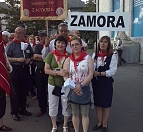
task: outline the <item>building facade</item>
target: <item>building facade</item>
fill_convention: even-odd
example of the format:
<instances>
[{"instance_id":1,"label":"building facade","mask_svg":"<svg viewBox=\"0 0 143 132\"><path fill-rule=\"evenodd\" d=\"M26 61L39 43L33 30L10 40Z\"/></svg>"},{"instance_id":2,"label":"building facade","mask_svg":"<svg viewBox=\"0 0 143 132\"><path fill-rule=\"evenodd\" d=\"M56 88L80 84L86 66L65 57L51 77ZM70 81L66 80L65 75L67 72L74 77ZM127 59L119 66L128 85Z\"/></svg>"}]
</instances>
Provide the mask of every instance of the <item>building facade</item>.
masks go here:
<instances>
[{"instance_id":1,"label":"building facade","mask_svg":"<svg viewBox=\"0 0 143 132\"><path fill-rule=\"evenodd\" d=\"M140 46L139 52L140 52L139 58L139 62L142 63L143 63L143 0L96 0L97 5L96 6L98 7L96 7L99 12L129 12L131 16L129 22L129 29L126 33L131 39L132 40L136 42L139 42ZM112 38L114 38L115 34L115 32L107 31L99 31L99 38L104 35L107 35L111 37Z\"/></svg>"}]
</instances>

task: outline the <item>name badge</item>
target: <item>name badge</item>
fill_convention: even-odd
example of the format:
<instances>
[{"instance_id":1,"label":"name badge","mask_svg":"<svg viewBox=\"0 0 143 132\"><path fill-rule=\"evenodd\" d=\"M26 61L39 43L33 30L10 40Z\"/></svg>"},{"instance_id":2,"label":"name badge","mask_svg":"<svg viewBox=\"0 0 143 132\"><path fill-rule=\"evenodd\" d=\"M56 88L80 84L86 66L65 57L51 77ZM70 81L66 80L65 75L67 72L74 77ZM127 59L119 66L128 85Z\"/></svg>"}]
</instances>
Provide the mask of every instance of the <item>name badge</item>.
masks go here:
<instances>
[{"instance_id":1,"label":"name badge","mask_svg":"<svg viewBox=\"0 0 143 132\"><path fill-rule=\"evenodd\" d=\"M30 50L26 50L26 53L30 53Z\"/></svg>"}]
</instances>

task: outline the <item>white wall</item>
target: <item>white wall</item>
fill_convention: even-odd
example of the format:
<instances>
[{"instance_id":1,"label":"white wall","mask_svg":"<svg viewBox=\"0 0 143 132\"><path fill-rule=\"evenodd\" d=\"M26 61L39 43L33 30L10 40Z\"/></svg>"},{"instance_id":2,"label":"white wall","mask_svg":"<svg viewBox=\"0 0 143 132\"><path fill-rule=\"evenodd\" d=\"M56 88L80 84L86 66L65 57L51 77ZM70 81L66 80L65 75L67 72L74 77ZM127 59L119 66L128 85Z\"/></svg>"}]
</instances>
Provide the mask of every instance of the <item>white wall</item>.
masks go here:
<instances>
[{"instance_id":1,"label":"white wall","mask_svg":"<svg viewBox=\"0 0 143 132\"><path fill-rule=\"evenodd\" d=\"M120 9L121 13L122 11L126 12L130 12L131 13L131 17L129 21L130 21L129 26L130 26L129 31L126 32L126 34L130 37L132 38L131 39L136 42L139 42L140 46L139 55L139 59L140 63L142 63L143 65L143 37L132 37L131 36L132 32L133 18L133 0L120 0ZM111 0L98 0L99 2L99 12L112 12L112 7L113 9L112 5L113 6L112 2L114 1ZM111 36L111 32L107 31L100 31L99 34L99 38L104 35L106 35ZM124 7L123 6L123 1L125 2L124 5ZM123 7L124 9L123 11Z\"/></svg>"},{"instance_id":2,"label":"white wall","mask_svg":"<svg viewBox=\"0 0 143 132\"><path fill-rule=\"evenodd\" d=\"M140 63L143 64L143 37L132 37L131 39L136 42L139 42L140 46L140 54L139 52L140 56Z\"/></svg>"},{"instance_id":3,"label":"white wall","mask_svg":"<svg viewBox=\"0 0 143 132\"><path fill-rule=\"evenodd\" d=\"M2 25L2 30L3 32L6 28L7 27ZM2 24L6 24L6 21L4 20L1 21ZM0 14L0 17L4 17L4 14Z\"/></svg>"},{"instance_id":4,"label":"white wall","mask_svg":"<svg viewBox=\"0 0 143 132\"><path fill-rule=\"evenodd\" d=\"M99 0L99 12L112 12L112 3L111 5L112 1L113 0ZM111 32L107 31L100 31L99 34L99 38L105 35L111 36Z\"/></svg>"},{"instance_id":5,"label":"white wall","mask_svg":"<svg viewBox=\"0 0 143 132\"><path fill-rule=\"evenodd\" d=\"M129 21L130 21L129 26L129 31L128 31L125 33L129 36L131 36L132 26L132 21L133 17L132 19L133 13L132 15L133 9L133 1L131 0L125 0L120 0L120 13L121 11L122 13L123 9L124 8L124 13L125 12L130 12L131 13L131 17ZM99 0L99 12L112 12L113 8L113 3L112 5L113 1L111 0ZM107 31L100 31L99 34L99 38L104 35L107 35L111 37L111 32ZM123 8L123 1L126 3Z\"/></svg>"}]
</instances>

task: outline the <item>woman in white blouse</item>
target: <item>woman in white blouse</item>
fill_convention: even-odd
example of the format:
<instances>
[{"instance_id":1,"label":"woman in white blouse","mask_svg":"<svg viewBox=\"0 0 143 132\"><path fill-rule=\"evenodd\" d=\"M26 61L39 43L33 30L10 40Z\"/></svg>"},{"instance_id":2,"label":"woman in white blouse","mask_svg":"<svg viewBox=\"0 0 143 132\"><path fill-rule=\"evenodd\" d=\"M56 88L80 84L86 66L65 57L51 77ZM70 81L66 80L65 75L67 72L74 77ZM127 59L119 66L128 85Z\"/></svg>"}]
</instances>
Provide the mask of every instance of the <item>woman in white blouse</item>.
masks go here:
<instances>
[{"instance_id":1,"label":"woman in white blouse","mask_svg":"<svg viewBox=\"0 0 143 132\"><path fill-rule=\"evenodd\" d=\"M93 77L92 82L94 97L94 103L96 107L96 113L98 121L98 122L93 128L93 130L97 130L101 128L102 128L102 132L108 132L107 123L109 115L110 108L112 103L113 89L113 83L114 81L112 77L116 72L117 70L117 62L115 54L114 55L111 49L111 44L110 37L106 36L103 36L99 41L98 45L97 54L94 53L92 57L94 60L95 71L94 72L94 79Z\"/></svg>"},{"instance_id":2,"label":"woman in white blouse","mask_svg":"<svg viewBox=\"0 0 143 132\"><path fill-rule=\"evenodd\" d=\"M78 102L69 102L71 103L72 119L74 127L75 132L79 132L80 119L79 116L81 113L82 121L83 131L86 132L88 132L89 120L89 115L88 117L90 102L91 94L89 84L91 80L93 77L93 71L94 71L93 67L94 67L92 58L86 52L82 50L82 42L80 38L76 36L74 36L70 38L70 44L72 51L72 53L69 58L66 59L64 65L63 69L67 72L69 76L75 84L75 88L73 90L72 96L75 95L77 95L75 99L77 101L76 99L83 100L82 104ZM88 98L89 96L89 101L88 101L83 98L84 96L85 94ZM68 77L66 76L64 79L65 79Z\"/></svg>"}]
</instances>

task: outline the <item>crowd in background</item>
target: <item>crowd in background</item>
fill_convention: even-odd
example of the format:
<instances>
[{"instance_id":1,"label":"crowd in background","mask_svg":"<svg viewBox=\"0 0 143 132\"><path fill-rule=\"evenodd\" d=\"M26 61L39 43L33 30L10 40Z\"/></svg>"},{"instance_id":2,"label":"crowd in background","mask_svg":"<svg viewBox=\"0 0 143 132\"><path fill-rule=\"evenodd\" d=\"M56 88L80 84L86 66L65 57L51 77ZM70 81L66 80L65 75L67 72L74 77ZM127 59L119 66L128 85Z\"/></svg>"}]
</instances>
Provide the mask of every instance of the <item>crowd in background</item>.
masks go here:
<instances>
[{"instance_id":1,"label":"crowd in background","mask_svg":"<svg viewBox=\"0 0 143 132\"><path fill-rule=\"evenodd\" d=\"M113 83L114 81L112 77L116 72L117 68L117 60L115 55L113 52L110 37L106 36L101 37L98 43L98 48L97 53L93 53L92 57L86 53L88 46L80 37L80 34L78 30L74 31L69 31L67 24L61 22L58 26L58 34L51 37L48 37L46 32L43 31L39 32L37 36L32 35L26 36L24 28L18 26L15 30L15 33L10 33L4 30L2 33L3 40L1 44L5 47L5 51L11 66L12 66L12 72L8 74L11 90L10 94L11 112L12 118L16 121L20 121L21 119L20 115L30 116L32 113L26 110L27 101L27 97L29 94L32 96L32 100L38 100L40 110L36 113L35 117L39 117L45 114L48 109L52 124L52 128L51 132L56 132L58 127L58 123L62 121L62 115L64 115L63 132L68 132L68 125L74 128L75 132L79 132L79 127L80 121L79 116L80 112L82 116L82 124L84 132L88 132L89 120L88 114L91 102L91 95L93 90L94 100L94 104L96 109L96 113L98 121L93 128L93 130L97 130L102 128L102 132L108 132L108 121L110 109L112 103L113 89ZM75 87L71 92L79 101L83 95L87 102L86 103L84 99L82 103L76 103L68 100L64 102L57 94L59 89L64 85L64 82L69 78L75 83ZM11 131L11 128L7 127L1 123L2 121L0 119L0 131ZM71 107L67 109L67 108L70 103ZM90 87L90 83L92 83L92 87ZM52 91L56 90L56 94ZM3 111L5 111L5 104L4 107ZM4 114L2 114L1 119Z\"/></svg>"}]
</instances>

